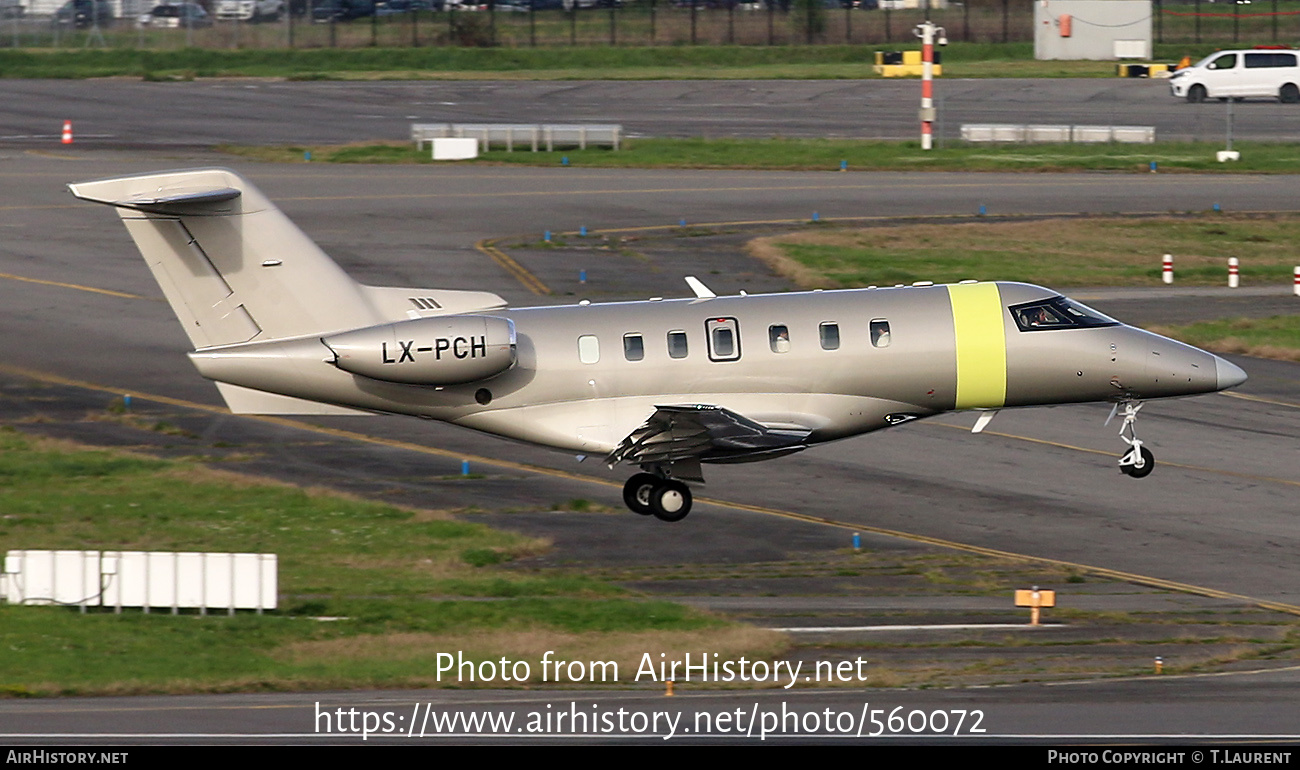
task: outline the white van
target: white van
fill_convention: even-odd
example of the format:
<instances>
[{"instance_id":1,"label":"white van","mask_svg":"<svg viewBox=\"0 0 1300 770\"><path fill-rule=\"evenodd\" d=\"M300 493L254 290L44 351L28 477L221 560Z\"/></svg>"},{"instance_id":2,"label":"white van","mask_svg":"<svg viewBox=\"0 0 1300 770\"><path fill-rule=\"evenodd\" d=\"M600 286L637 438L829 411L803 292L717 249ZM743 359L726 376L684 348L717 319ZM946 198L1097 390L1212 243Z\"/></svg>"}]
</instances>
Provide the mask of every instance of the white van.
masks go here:
<instances>
[{"instance_id":1,"label":"white van","mask_svg":"<svg viewBox=\"0 0 1300 770\"><path fill-rule=\"evenodd\" d=\"M1194 103L1204 102L1207 98L1216 98L1222 101L1228 98L1240 99L1247 97L1276 97L1280 102L1291 103L1300 102L1300 67L1297 50L1253 49L1218 51L1192 66L1177 71L1170 77L1171 94Z\"/></svg>"}]
</instances>

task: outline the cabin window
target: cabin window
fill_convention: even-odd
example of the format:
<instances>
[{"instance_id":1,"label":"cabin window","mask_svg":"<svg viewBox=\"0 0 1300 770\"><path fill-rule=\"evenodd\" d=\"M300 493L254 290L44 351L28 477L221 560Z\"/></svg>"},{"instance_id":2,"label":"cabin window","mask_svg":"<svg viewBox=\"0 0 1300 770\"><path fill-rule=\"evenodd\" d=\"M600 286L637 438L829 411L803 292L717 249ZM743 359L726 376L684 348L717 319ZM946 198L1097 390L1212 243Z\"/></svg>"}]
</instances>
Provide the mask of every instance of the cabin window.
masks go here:
<instances>
[{"instance_id":1,"label":"cabin window","mask_svg":"<svg viewBox=\"0 0 1300 770\"><path fill-rule=\"evenodd\" d=\"M623 338L624 351L626 360L631 361L641 361L644 357L644 348L643 339L641 334L626 334Z\"/></svg>"},{"instance_id":2,"label":"cabin window","mask_svg":"<svg viewBox=\"0 0 1300 770\"><path fill-rule=\"evenodd\" d=\"M578 338L578 349L580 361L585 364L594 364L598 362L600 355L598 338L593 335L583 335Z\"/></svg>"},{"instance_id":3,"label":"cabin window","mask_svg":"<svg viewBox=\"0 0 1300 770\"><path fill-rule=\"evenodd\" d=\"M709 349L709 356L711 361L731 361L740 359L740 350L738 336L738 324L735 318L718 318L706 320L706 330Z\"/></svg>"},{"instance_id":4,"label":"cabin window","mask_svg":"<svg viewBox=\"0 0 1300 770\"><path fill-rule=\"evenodd\" d=\"M769 342L771 350L775 353L785 353L789 351L790 347L790 341L788 327L784 325L773 325L769 327Z\"/></svg>"},{"instance_id":5,"label":"cabin window","mask_svg":"<svg viewBox=\"0 0 1300 770\"><path fill-rule=\"evenodd\" d=\"M870 322L870 331L872 346L879 348L889 347L891 340L891 334L889 322L883 319L875 319Z\"/></svg>"},{"instance_id":6,"label":"cabin window","mask_svg":"<svg viewBox=\"0 0 1300 770\"><path fill-rule=\"evenodd\" d=\"M683 331L670 331L667 336L668 350L670 358L679 359L687 357L688 351L687 334Z\"/></svg>"},{"instance_id":7,"label":"cabin window","mask_svg":"<svg viewBox=\"0 0 1300 770\"><path fill-rule=\"evenodd\" d=\"M837 350L840 346L840 332L838 324L829 322L820 324L819 331L821 347L825 350Z\"/></svg>"}]
</instances>

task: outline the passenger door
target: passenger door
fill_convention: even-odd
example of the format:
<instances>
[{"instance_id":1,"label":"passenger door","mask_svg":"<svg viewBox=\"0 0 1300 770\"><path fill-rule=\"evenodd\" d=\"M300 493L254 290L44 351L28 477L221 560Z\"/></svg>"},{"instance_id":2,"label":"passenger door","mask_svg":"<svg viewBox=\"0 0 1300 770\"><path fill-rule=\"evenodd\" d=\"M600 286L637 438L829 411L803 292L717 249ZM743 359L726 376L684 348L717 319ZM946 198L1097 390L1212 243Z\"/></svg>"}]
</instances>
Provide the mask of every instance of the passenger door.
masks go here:
<instances>
[{"instance_id":1,"label":"passenger door","mask_svg":"<svg viewBox=\"0 0 1300 770\"><path fill-rule=\"evenodd\" d=\"M1206 65L1204 80L1208 96L1214 98L1230 97L1239 95L1241 90L1239 66L1241 57L1236 53L1226 53L1217 57Z\"/></svg>"}]
</instances>

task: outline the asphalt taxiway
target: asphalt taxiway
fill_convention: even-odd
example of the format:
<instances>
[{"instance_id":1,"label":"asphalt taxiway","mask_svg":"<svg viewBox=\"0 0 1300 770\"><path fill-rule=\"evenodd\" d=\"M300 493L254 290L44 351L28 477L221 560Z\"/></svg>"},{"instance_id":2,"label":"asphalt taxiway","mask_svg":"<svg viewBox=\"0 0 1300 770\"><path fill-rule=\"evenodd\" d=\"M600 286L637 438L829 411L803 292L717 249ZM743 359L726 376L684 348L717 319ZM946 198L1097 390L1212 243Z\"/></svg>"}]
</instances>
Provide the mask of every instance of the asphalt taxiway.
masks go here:
<instances>
[{"instance_id":1,"label":"asphalt taxiway","mask_svg":"<svg viewBox=\"0 0 1300 770\"><path fill-rule=\"evenodd\" d=\"M1244 363L1257 376L1241 389L1266 401L1216 395L1149 406L1138 425L1162 463L1161 474L1141 483L1116 476L1110 456L1122 448L1099 405L1005 412L979 437L964 431L970 418L951 416L806 453L775 464L730 467L711 473L706 495L757 506L775 506L819 516L1143 573L1271 600L1300 603L1300 566L1270 556L1294 546L1289 530L1300 473L1294 459L1300 419L1296 366L1269 362ZM240 168L349 271L364 283L495 290L515 304L547 303L474 246L484 238L577 229L626 228L675 222L686 213L695 223L802 219L816 209L825 217L970 213L981 201L993 212L1050 213L1108 212L1114 209L1114 175L1021 175L649 172L474 168L357 168L243 164ZM75 202L61 189L64 182L212 158L98 158L91 153L65 161L14 153L0 170L11 196L4 207L5 244L0 259L4 337L0 353L8 365L120 388L217 405L216 391L188 368L185 339L120 226L108 210ZM1280 209L1297 197L1300 179L1289 177L1206 177L1120 176L1129 195L1172 209L1202 209L1230 197L1236 209ZM684 294L679 274L603 251L529 252L526 266L558 293L601 290L604 282L635 285L644 296ZM456 429L378 418L341 424L486 455L517 458L611 481L622 477L553 453L489 441ZM700 253L696 271L721 292L770 287L772 279L737 254ZM1117 307L1202 306L1203 297L1112 299ZM1285 286L1263 301L1286 307ZM859 502L863 485L874 490L870 507ZM578 269L588 269L589 284L577 285Z\"/></svg>"},{"instance_id":2,"label":"asphalt taxiway","mask_svg":"<svg viewBox=\"0 0 1300 770\"><path fill-rule=\"evenodd\" d=\"M72 120L78 141L95 147L204 147L219 143L295 145L407 139L410 123L620 123L631 136L680 137L813 137L913 139L918 136L919 83L909 79L776 81L495 81L288 82L269 79L216 79L169 83L118 78L85 80L0 80L0 146L36 147L57 140L64 120ZM1189 104L1170 95L1167 81L1156 79L939 79L935 86L938 136L958 138L962 123L1152 126L1159 141L1221 141L1228 121L1224 103ZM1233 104L1233 132L1236 140L1292 141L1300 127L1300 110L1271 98Z\"/></svg>"},{"instance_id":3,"label":"asphalt taxiway","mask_svg":"<svg viewBox=\"0 0 1300 770\"><path fill-rule=\"evenodd\" d=\"M0 360L11 388L34 382L103 399L122 392L197 414L203 441L215 442L235 431L260 431L282 448L268 462L361 492L399 484L436 496L436 507L456 507L475 497L540 509L533 514L502 514L494 523L553 538L555 559L590 564L767 560L843 546L851 529L866 532L873 548L912 548L891 531L983 551L1007 551L1157 581L1200 597L1300 613L1300 565L1296 564L1300 483L1300 365L1234 358L1252 377L1234 393L1151 403L1138 425L1161 464L1143 481L1122 477L1113 462L1122 446L1101 405L1003 411L983 435L970 435L971 417L956 414L812 450L772 463L711 468L698 511L676 526L629 515L585 516L550 513L549 503L582 496L617 508L623 472L443 426L390 417L250 422L222 414L216 391L189 367L186 340L113 212L69 198L64 183L118 174L219 162L243 172L356 277L366 283L493 290L517 305L575 301L588 291L594 298L686 294L680 269L591 247L511 252L557 296L539 296L474 244L536 240L544 230L655 228L685 218L702 229L725 233L734 222L801 222L816 210L825 218L970 215L982 204L993 214L1066 214L1209 209L1216 202L1232 210L1286 210L1300 193L1300 178L1276 177L653 172L545 169L276 166L236 162L194 152L76 151L49 156L10 150L0 158L0 330ZM1149 727L1128 719L1166 696L1113 684L1093 706L1075 690L1028 688L1009 695L908 695L909 703L938 698L1010 698L1024 712L1068 723L1089 707L1095 735L1157 732L1160 721L1282 736L1290 728L1265 713L1294 713L1288 674L1254 675L1260 689L1245 695L1216 679L1169 687L1191 703L1154 715ZM1090 301L1128 321L1289 305L1286 286L1260 293L1098 293ZM694 271L720 293L787 288L734 250L701 248L693 253ZM429 477L456 473L462 456L494 469L479 487L413 481L420 466ZM298 452L305 435L330 444L332 452ZM117 710L91 707L110 733ZM1224 704L1239 704L1242 721L1223 717ZM588 269L589 283L577 284L577 270ZM57 713L62 703L30 713ZM1029 732L1048 732L1042 719Z\"/></svg>"}]
</instances>

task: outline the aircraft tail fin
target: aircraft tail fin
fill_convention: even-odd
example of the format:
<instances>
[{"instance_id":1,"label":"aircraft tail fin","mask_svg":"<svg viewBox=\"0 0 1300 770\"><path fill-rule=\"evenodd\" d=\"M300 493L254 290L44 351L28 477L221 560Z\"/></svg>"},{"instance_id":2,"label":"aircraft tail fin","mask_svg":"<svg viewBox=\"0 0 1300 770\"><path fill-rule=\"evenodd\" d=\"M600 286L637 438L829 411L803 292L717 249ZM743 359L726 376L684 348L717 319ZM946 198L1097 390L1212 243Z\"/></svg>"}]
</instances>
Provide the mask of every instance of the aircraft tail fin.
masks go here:
<instances>
[{"instance_id":1,"label":"aircraft tail fin","mask_svg":"<svg viewBox=\"0 0 1300 770\"><path fill-rule=\"evenodd\" d=\"M322 334L381 323L388 319L372 300L370 289L355 282L257 189L234 172L223 169L195 169L116 178L68 185L74 197L115 207L195 348Z\"/></svg>"}]
</instances>

